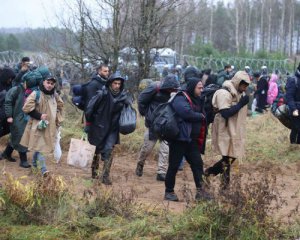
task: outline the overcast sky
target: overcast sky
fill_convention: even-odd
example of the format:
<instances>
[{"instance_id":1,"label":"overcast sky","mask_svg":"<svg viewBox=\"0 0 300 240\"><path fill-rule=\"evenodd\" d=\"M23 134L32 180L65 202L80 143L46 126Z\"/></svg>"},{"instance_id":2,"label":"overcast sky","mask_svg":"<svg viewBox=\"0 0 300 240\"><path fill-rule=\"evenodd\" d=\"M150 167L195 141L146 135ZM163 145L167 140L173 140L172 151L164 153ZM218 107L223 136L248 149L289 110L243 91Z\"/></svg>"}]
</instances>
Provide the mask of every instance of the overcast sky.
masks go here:
<instances>
[{"instance_id":1,"label":"overcast sky","mask_svg":"<svg viewBox=\"0 0 300 240\"><path fill-rule=\"evenodd\" d=\"M53 19L57 10L59 10L58 5L63 1L57 0L0 0L0 28L4 27L5 28L10 28L14 27L23 28L32 27L30 28L45 27L49 27L49 23L48 23L47 19Z\"/></svg>"}]
</instances>

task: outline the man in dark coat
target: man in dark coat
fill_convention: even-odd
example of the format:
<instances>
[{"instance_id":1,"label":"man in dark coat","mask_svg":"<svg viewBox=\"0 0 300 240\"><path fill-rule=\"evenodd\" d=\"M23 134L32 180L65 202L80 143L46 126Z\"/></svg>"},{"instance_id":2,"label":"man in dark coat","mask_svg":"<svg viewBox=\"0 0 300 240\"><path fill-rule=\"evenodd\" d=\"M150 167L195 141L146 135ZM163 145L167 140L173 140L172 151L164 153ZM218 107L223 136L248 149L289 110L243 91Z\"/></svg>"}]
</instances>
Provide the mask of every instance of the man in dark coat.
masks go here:
<instances>
[{"instance_id":1,"label":"man in dark coat","mask_svg":"<svg viewBox=\"0 0 300 240\"><path fill-rule=\"evenodd\" d=\"M287 81L286 90L286 100L289 107L289 109L291 117L292 127L290 135L290 143L293 144L300 144L300 63L294 75L294 77L289 77Z\"/></svg>"},{"instance_id":2,"label":"man in dark coat","mask_svg":"<svg viewBox=\"0 0 300 240\"><path fill-rule=\"evenodd\" d=\"M267 75L262 75L258 78L257 85L257 89L255 93L256 98L257 100L257 104L256 111L260 113L263 113L263 111L266 107L267 103L268 82L268 80Z\"/></svg>"},{"instance_id":3,"label":"man in dark coat","mask_svg":"<svg viewBox=\"0 0 300 240\"><path fill-rule=\"evenodd\" d=\"M88 139L91 144L96 146L96 150L92 165L92 178L97 178L98 174L100 157L104 163L101 179L102 183L109 185L112 183L109 177L113 158L112 154L114 145L119 143L119 120L124 104L128 104L128 96L127 91L124 90L124 78L117 74L113 74L106 82L105 86L100 90L97 93L90 101L86 109L85 116L86 116L87 124Z\"/></svg>"},{"instance_id":4,"label":"man in dark coat","mask_svg":"<svg viewBox=\"0 0 300 240\"><path fill-rule=\"evenodd\" d=\"M102 89L103 86L106 85L109 75L109 69L107 65L105 64L101 64L98 68L96 73L93 74L91 80L87 85L84 91L85 107L84 106L85 111L91 98L96 95L97 91Z\"/></svg>"},{"instance_id":5,"label":"man in dark coat","mask_svg":"<svg viewBox=\"0 0 300 240\"><path fill-rule=\"evenodd\" d=\"M168 101L172 92L176 91L179 87L179 83L177 80L175 75L167 75L162 83L158 82L155 82L151 84L145 89L141 92L138 98L138 109L141 115L145 117L145 122L146 130L144 136L144 142L142 146L139 154L138 161L136 169L136 175L141 177L143 174L143 169L145 162L147 158L150 154L158 140L154 133L152 132L151 127L151 116L156 107L160 104ZM157 174L156 179L159 181L164 181L168 163L167 164L168 156L168 145L163 141L161 141L160 144L159 156Z\"/></svg>"}]
</instances>

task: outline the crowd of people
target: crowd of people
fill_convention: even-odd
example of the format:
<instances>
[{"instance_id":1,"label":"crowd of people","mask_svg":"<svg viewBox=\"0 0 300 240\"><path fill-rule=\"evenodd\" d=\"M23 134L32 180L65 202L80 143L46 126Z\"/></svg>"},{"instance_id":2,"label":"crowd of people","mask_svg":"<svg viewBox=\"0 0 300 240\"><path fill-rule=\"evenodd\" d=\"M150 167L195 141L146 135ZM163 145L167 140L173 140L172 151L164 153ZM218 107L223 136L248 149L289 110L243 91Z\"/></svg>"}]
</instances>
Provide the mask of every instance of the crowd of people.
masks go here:
<instances>
[{"instance_id":1,"label":"crowd of people","mask_svg":"<svg viewBox=\"0 0 300 240\"><path fill-rule=\"evenodd\" d=\"M160 144L156 180L165 182L165 200L178 201L178 197L174 191L177 173L185 161L190 165L196 189L195 200L208 200L213 199L203 183L205 177L221 175L221 190L227 190L230 184L230 169L235 160L244 156L245 152L245 128L247 115L263 114L283 90L278 71L269 75L267 67L263 66L259 72L253 72L248 65L243 70L235 71L233 66L225 65L223 70L215 74L209 69L199 71L196 67L190 66L181 71L165 70L163 80L155 82L149 82L139 94L138 99L138 110L141 116L145 118L145 127L144 140L141 146L136 165L135 173L138 177L142 177L145 163L157 142ZM27 168L31 167L27 157L28 150L33 152L32 166L40 169L44 177L49 174L46 165L46 159L49 153L53 153L56 135L63 120L63 101L55 89L58 80L52 75L47 67L40 67L36 69L30 69L30 59L25 56L15 69L3 68L0 72L0 102L2 107L0 112L1 122L0 137L10 133L9 141L0 158L16 163L12 155L13 150L18 151L20 158L20 167ZM80 102L84 115L85 125L84 130L87 134L89 143L97 147L91 165L91 178L100 180L105 185L112 185L110 174L113 158L114 146L120 142L119 121L122 109L131 104L131 98L124 87L125 79L119 72L111 73L107 64L101 64L88 82L73 91L81 92ZM286 99L292 124L290 139L291 144L300 144L300 63L294 75L288 78L286 86ZM167 142L159 138L152 129L153 113L158 106L168 102L175 113L179 132L175 138ZM213 165L205 169L201 155L205 154L206 138L211 128L212 150L222 158ZM207 105L208 97L203 93L208 89L215 89L210 100L212 105ZM99 170L101 160L104 168Z\"/></svg>"}]
</instances>

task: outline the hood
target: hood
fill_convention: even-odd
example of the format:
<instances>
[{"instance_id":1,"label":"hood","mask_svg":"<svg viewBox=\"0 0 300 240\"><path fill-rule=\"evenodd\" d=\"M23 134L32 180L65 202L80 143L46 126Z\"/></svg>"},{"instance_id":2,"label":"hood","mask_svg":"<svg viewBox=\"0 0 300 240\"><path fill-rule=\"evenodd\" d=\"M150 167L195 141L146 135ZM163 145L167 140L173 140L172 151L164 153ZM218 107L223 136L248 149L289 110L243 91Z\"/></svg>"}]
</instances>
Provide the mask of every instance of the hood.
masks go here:
<instances>
[{"instance_id":1,"label":"hood","mask_svg":"<svg viewBox=\"0 0 300 240\"><path fill-rule=\"evenodd\" d=\"M171 74L168 75L164 78L163 83L162 83L160 88L161 90L170 89L177 89L181 86L180 85L175 75Z\"/></svg>"},{"instance_id":2,"label":"hood","mask_svg":"<svg viewBox=\"0 0 300 240\"><path fill-rule=\"evenodd\" d=\"M5 85L7 85L7 80L9 79L13 79L15 78L15 74L12 68L5 68L1 70L0 71L0 84Z\"/></svg>"},{"instance_id":3,"label":"hood","mask_svg":"<svg viewBox=\"0 0 300 240\"><path fill-rule=\"evenodd\" d=\"M113 73L106 82L105 86L106 85L108 88L114 80L121 80L121 86L120 90L121 92L124 88L124 84L125 78L121 76L121 74L117 72L118 73Z\"/></svg>"},{"instance_id":4,"label":"hood","mask_svg":"<svg viewBox=\"0 0 300 240\"><path fill-rule=\"evenodd\" d=\"M278 76L275 74L271 74L271 79L270 77L269 83L276 83L278 79Z\"/></svg>"},{"instance_id":5,"label":"hood","mask_svg":"<svg viewBox=\"0 0 300 240\"><path fill-rule=\"evenodd\" d=\"M196 86L200 81L200 79L196 78L190 78L188 82L187 81L187 85L186 89L187 93L191 96L194 96L194 91Z\"/></svg>"},{"instance_id":6,"label":"hood","mask_svg":"<svg viewBox=\"0 0 300 240\"><path fill-rule=\"evenodd\" d=\"M243 80L247 83L250 84L251 82L250 83L250 78L247 72L245 71L238 71L233 77L231 80L228 80L232 83L236 90L238 90L238 87L241 81ZM226 82L225 80L224 84Z\"/></svg>"}]
</instances>

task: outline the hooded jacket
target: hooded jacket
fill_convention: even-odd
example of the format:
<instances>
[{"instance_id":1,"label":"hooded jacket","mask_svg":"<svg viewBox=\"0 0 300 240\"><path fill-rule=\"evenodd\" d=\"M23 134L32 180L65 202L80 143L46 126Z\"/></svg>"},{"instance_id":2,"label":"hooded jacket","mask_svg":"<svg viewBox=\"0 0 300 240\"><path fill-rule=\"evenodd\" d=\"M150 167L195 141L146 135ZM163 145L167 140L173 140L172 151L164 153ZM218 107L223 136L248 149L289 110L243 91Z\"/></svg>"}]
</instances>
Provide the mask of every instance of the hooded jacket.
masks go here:
<instances>
[{"instance_id":1,"label":"hooded jacket","mask_svg":"<svg viewBox=\"0 0 300 240\"><path fill-rule=\"evenodd\" d=\"M276 74L272 74L270 79L269 82L269 86L267 94L267 102L268 104L272 104L273 102L276 98L278 94L278 87L277 83L278 77Z\"/></svg>"},{"instance_id":2,"label":"hooded jacket","mask_svg":"<svg viewBox=\"0 0 300 240\"><path fill-rule=\"evenodd\" d=\"M90 124L90 129L88 133L88 139L91 144L97 146L98 149L102 149L104 146L107 140L114 139L113 145L119 143L119 120L122 109L127 100L128 96L127 91L124 90L124 80L121 76L113 74L102 88L102 89L98 91L94 97L90 100L85 112L86 119ZM113 94L110 88L111 84L114 80L121 80L121 86L119 94ZM116 135L114 136L116 137L108 139L108 138L112 133Z\"/></svg>"},{"instance_id":3,"label":"hooded jacket","mask_svg":"<svg viewBox=\"0 0 300 240\"><path fill-rule=\"evenodd\" d=\"M223 156L227 156L236 158L244 156L245 133L247 112L247 104L235 114L227 119L223 118L220 112L216 114L214 121L212 125L212 146L215 152ZM213 97L212 102L214 108L220 111L224 109L228 109L236 105L240 100L243 94L238 91L239 84L242 80L249 84L250 84L250 79L248 74L244 71L238 71L231 80L225 81L223 85L226 89L220 89L216 91Z\"/></svg>"}]
</instances>

